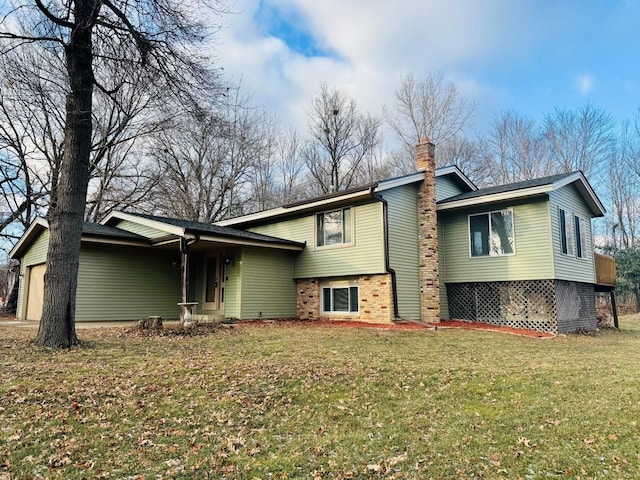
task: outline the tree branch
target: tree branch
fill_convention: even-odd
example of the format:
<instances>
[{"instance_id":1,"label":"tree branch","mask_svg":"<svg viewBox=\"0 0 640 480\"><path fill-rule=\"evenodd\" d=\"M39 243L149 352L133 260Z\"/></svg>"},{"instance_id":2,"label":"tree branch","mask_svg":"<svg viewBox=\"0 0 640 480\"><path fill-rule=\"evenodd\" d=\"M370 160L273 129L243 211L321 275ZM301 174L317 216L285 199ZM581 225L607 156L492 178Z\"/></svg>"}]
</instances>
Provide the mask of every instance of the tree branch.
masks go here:
<instances>
[{"instance_id":1,"label":"tree branch","mask_svg":"<svg viewBox=\"0 0 640 480\"><path fill-rule=\"evenodd\" d=\"M42 2L41 0L35 0L35 2L40 11L52 22L57 25L63 27L70 29L72 29L76 26L70 22L60 18L52 14Z\"/></svg>"}]
</instances>

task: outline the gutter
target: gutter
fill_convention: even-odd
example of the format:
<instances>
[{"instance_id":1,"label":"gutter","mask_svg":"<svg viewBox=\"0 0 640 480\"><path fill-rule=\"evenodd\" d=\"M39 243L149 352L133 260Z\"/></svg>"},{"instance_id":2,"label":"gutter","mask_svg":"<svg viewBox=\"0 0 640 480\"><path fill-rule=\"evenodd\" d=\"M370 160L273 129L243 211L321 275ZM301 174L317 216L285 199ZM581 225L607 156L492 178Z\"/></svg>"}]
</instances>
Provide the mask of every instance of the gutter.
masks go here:
<instances>
[{"instance_id":1,"label":"gutter","mask_svg":"<svg viewBox=\"0 0 640 480\"><path fill-rule=\"evenodd\" d=\"M389 247L389 238L388 215L388 203L384 197L374 192L375 187L371 187L371 196L382 203L383 207L383 218L384 246L385 270L391 275L393 311L394 317L395 318L403 320L399 313L398 306L397 286L396 271L390 266Z\"/></svg>"}]
</instances>

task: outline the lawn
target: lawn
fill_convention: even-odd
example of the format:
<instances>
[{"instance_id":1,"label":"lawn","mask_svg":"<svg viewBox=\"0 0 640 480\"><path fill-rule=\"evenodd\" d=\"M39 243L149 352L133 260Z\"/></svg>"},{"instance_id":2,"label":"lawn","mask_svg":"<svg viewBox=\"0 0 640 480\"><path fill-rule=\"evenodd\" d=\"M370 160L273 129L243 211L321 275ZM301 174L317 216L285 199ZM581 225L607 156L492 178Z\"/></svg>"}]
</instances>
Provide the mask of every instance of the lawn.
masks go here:
<instances>
[{"instance_id":1,"label":"lawn","mask_svg":"<svg viewBox=\"0 0 640 480\"><path fill-rule=\"evenodd\" d=\"M144 479L175 478L279 479L284 478L420 478L515 479L572 478L577 479L640 478L640 371L637 360L640 349L640 319L622 318L620 331L606 330L590 336L574 335L541 340L493 332L456 330L398 331L290 325L243 326L192 335L145 336L127 329L79 330L83 346L70 351L52 352L29 346L34 330L0 327L0 479L62 478L67 479L100 478Z\"/></svg>"}]
</instances>

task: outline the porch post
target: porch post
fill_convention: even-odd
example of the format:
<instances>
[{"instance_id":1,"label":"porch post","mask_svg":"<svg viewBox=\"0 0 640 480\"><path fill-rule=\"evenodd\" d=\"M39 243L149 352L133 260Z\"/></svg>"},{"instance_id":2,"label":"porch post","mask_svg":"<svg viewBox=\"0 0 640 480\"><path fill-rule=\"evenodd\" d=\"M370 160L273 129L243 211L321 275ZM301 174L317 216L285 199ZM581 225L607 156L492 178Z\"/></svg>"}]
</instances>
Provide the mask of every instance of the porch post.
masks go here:
<instances>
[{"instance_id":1,"label":"porch post","mask_svg":"<svg viewBox=\"0 0 640 480\"><path fill-rule=\"evenodd\" d=\"M184 303L188 302L189 278L189 246L185 238L181 238L180 246L181 256L181 267L182 279L181 277L182 295L181 302Z\"/></svg>"}]
</instances>

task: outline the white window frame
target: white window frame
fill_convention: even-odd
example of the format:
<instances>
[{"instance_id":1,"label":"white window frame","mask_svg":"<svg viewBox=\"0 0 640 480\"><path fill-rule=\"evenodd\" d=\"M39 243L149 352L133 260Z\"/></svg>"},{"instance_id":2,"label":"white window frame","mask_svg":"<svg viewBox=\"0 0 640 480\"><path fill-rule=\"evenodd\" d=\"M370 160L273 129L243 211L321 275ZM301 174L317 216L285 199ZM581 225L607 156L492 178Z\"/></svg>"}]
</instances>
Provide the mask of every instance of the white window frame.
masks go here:
<instances>
[{"instance_id":1,"label":"white window frame","mask_svg":"<svg viewBox=\"0 0 640 480\"><path fill-rule=\"evenodd\" d=\"M558 207L558 223L559 229L560 251L561 255L572 257L576 257L575 223L575 215L562 207ZM564 217L564 230L565 244L563 244L563 215Z\"/></svg>"},{"instance_id":2,"label":"white window frame","mask_svg":"<svg viewBox=\"0 0 640 480\"><path fill-rule=\"evenodd\" d=\"M578 215L574 215L574 232L575 240L576 244L575 253L576 258L587 259L586 250L587 239L586 230L586 219ZM578 249L578 240L580 244L580 249Z\"/></svg>"},{"instance_id":3,"label":"white window frame","mask_svg":"<svg viewBox=\"0 0 640 480\"><path fill-rule=\"evenodd\" d=\"M314 231L315 249L322 249L341 248L347 246L351 246L354 244L355 230L354 225L355 209L352 206L329 210L317 213L314 217ZM319 219L326 215L335 212L341 212L342 218L341 222L342 232L342 242L326 245L324 244L325 240L325 230L320 231L320 224ZM347 229L345 229L345 211L349 211L348 228L349 240L345 241ZM319 243L322 238L323 243L321 246Z\"/></svg>"},{"instance_id":4,"label":"white window frame","mask_svg":"<svg viewBox=\"0 0 640 480\"><path fill-rule=\"evenodd\" d=\"M473 259L482 258L496 258L516 255L515 215L513 208L505 208L491 211L468 215L468 223L467 228L469 252L468 250L469 257ZM502 213L505 212L510 212L511 218L511 238L513 239L512 246L512 253L492 253L493 251L491 247L492 229L492 224L491 215L495 213ZM487 241L489 242L488 249L488 254L474 255L472 242L471 219L473 217L479 217L482 216L488 216L488 226L489 228Z\"/></svg>"},{"instance_id":5,"label":"white window frame","mask_svg":"<svg viewBox=\"0 0 640 480\"><path fill-rule=\"evenodd\" d=\"M322 313L332 315L359 315L360 311L360 290L358 285L348 281L342 281L338 282L329 282L321 285L321 296L320 300ZM347 302L349 306L347 310L335 310L334 305L334 290L346 289L348 297ZM352 302L351 294L354 289L357 294L357 310L351 310ZM328 310L325 309L325 292L329 292L329 301L330 305Z\"/></svg>"}]
</instances>

